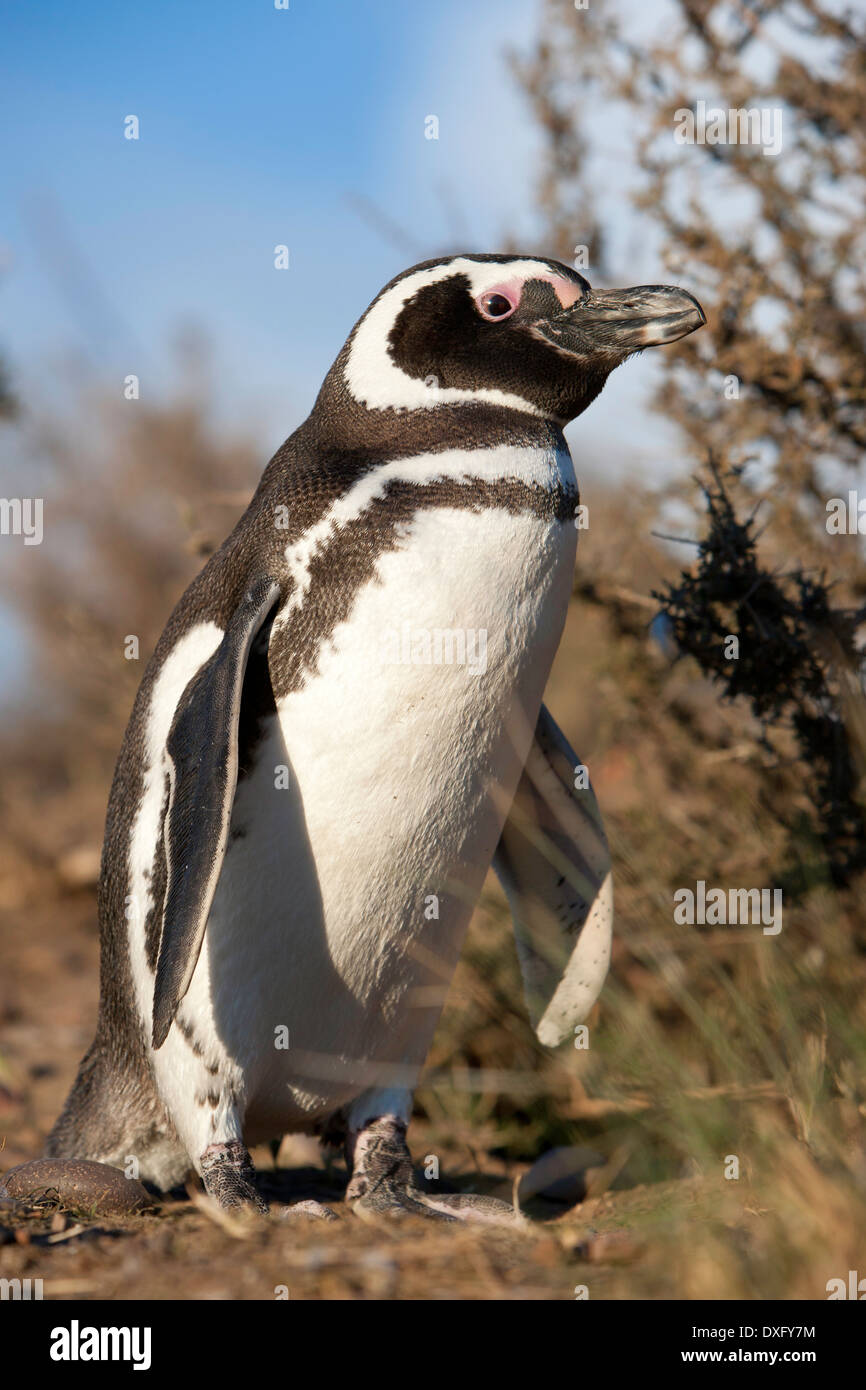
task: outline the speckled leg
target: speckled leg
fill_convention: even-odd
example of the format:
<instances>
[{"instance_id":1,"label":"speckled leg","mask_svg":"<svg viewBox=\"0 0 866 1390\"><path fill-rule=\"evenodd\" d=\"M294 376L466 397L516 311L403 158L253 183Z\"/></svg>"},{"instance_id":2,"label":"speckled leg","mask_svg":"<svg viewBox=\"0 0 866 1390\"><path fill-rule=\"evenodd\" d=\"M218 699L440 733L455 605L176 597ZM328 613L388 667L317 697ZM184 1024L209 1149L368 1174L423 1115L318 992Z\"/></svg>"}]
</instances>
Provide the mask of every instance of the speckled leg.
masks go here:
<instances>
[{"instance_id":1,"label":"speckled leg","mask_svg":"<svg viewBox=\"0 0 866 1390\"><path fill-rule=\"evenodd\" d=\"M201 1173L206 1192L223 1208L249 1206L262 1213L267 1213L269 1207L259 1194L255 1185L255 1171L249 1154L241 1140L235 1139L225 1142L216 1142L209 1145L201 1157Z\"/></svg>"},{"instance_id":2,"label":"speckled leg","mask_svg":"<svg viewBox=\"0 0 866 1390\"><path fill-rule=\"evenodd\" d=\"M392 1114L372 1118L358 1131L350 1132L346 1155L352 1169L352 1177L345 1197L353 1211L362 1216L375 1214L414 1215L445 1222L463 1221L504 1223L518 1219L512 1207L496 1199L472 1194L428 1194L422 1191L416 1179L406 1139L406 1123Z\"/></svg>"},{"instance_id":3,"label":"speckled leg","mask_svg":"<svg viewBox=\"0 0 866 1390\"><path fill-rule=\"evenodd\" d=\"M443 1220L453 1220L451 1216L435 1213L426 1206L415 1177L406 1140L406 1124L392 1116L380 1116L369 1121L359 1132L350 1133L347 1149L347 1160L351 1163L352 1175L345 1198L357 1215L378 1214L416 1215Z\"/></svg>"}]
</instances>

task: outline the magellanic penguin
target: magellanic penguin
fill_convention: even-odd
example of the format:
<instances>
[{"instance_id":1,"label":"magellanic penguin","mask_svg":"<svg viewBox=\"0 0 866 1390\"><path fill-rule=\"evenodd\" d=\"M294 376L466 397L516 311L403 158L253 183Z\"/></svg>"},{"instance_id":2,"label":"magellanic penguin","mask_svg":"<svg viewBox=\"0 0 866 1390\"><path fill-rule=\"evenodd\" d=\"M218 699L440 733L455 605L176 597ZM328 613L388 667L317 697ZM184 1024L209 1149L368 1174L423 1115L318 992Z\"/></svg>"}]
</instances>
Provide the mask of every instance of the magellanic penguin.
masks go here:
<instances>
[{"instance_id":1,"label":"magellanic penguin","mask_svg":"<svg viewBox=\"0 0 866 1390\"><path fill-rule=\"evenodd\" d=\"M178 602L146 670L123 742L110 797L100 883L101 999L96 1036L50 1138L47 1153L126 1166L134 1156L140 1177L167 1189L195 1168L218 1203L262 1205L246 1145L343 1122L350 1170L349 1205L451 1218L490 1213L493 1199L428 1196L414 1175L405 1138L415 1088L470 915L492 862L510 901L532 1021L543 1044L560 1043L592 1007L607 971L613 914L609 859L595 797L575 774L579 762L541 702L573 587L578 491L562 428L597 397L611 371L637 350L679 339L705 322L699 303L685 291L660 285L599 292L565 265L528 256L468 254L419 264L387 284L358 322L330 370L309 417L274 455L242 519Z\"/></svg>"}]
</instances>

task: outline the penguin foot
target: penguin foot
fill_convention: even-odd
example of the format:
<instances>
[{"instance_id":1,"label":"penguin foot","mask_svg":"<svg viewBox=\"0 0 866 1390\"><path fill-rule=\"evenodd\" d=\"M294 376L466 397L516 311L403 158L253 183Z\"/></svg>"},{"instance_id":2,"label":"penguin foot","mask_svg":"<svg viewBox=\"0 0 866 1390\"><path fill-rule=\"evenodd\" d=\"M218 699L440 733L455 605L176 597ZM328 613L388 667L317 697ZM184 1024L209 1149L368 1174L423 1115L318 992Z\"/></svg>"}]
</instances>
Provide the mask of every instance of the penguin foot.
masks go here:
<instances>
[{"instance_id":1,"label":"penguin foot","mask_svg":"<svg viewBox=\"0 0 866 1390\"><path fill-rule=\"evenodd\" d=\"M350 1139L352 1175L346 1194L346 1201L354 1213L362 1217L384 1214L398 1216L414 1215L442 1222L512 1222L520 1217L511 1206L494 1198L469 1194L425 1194L417 1182L406 1140L406 1125L392 1116L375 1117Z\"/></svg>"},{"instance_id":2,"label":"penguin foot","mask_svg":"<svg viewBox=\"0 0 866 1390\"><path fill-rule=\"evenodd\" d=\"M255 1170L249 1154L242 1141L236 1140L214 1143L208 1146L201 1158L201 1173L206 1192L223 1208L249 1207L263 1214L268 1214L268 1206L255 1187Z\"/></svg>"},{"instance_id":3,"label":"penguin foot","mask_svg":"<svg viewBox=\"0 0 866 1390\"><path fill-rule=\"evenodd\" d=\"M352 1175L346 1194L346 1201L354 1213L362 1217L373 1215L414 1215L451 1222L457 1218L428 1207L416 1180L406 1140L406 1125L391 1116L373 1118L359 1133L353 1136Z\"/></svg>"}]
</instances>

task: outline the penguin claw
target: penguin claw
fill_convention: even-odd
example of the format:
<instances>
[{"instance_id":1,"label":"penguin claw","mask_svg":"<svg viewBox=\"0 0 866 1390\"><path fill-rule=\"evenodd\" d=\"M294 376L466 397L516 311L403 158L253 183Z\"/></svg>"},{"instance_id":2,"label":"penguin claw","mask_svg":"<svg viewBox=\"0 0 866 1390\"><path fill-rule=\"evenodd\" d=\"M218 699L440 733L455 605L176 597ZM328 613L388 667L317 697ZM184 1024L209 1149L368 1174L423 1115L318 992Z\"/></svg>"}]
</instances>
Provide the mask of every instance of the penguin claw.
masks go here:
<instances>
[{"instance_id":1,"label":"penguin claw","mask_svg":"<svg viewBox=\"0 0 866 1390\"><path fill-rule=\"evenodd\" d=\"M355 1197L346 1196L352 1212L363 1220L370 1220L382 1216L399 1219L409 1216L417 1216L447 1223L455 1223L459 1218L432 1207L426 1200L420 1190L400 1186L393 1183L380 1183L374 1188Z\"/></svg>"}]
</instances>

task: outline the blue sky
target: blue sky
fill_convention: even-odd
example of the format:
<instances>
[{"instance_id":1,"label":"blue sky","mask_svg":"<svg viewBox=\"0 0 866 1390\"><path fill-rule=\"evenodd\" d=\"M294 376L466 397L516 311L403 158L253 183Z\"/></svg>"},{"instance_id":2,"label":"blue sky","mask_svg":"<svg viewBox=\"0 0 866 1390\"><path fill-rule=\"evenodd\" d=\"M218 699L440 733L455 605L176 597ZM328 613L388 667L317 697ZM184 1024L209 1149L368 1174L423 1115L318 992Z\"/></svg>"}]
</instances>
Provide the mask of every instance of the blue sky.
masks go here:
<instances>
[{"instance_id":1,"label":"blue sky","mask_svg":"<svg viewBox=\"0 0 866 1390\"><path fill-rule=\"evenodd\" d=\"M230 416L254 419L274 445L301 418L353 321L387 279L411 262L463 241L466 249L494 249L505 231L533 227L531 172L535 138L502 56L507 45L526 46L534 30L535 0L469 6L449 0L425 7L392 1L292 0L289 11L276 11L271 0L119 5L80 0L69 6L13 5L4 20L8 77L1 97L3 129L13 134L4 160L2 321L15 329L8 349L28 391L45 379L46 364L76 351L108 379L139 373L143 391L169 389L174 365L168 347L179 326L197 324L214 342L223 405ZM389 241L358 213L356 198L370 201L403 232L405 244ZM273 247L289 245L291 269L274 271ZM139 116L140 140L123 139L124 116ZM425 116L439 117L439 140L424 139Z\"/></svg>"},{"instance_id":2,"label":"blue sky","mask_svg":"<svg viewBox=\"0 0 866 1390\"><path fill-rule=\"evenodd\" d=\"M195 326L211 345L214 394L222 420L260 442L263 462L302 419L354 321L386 281L413 262L450 250L499 250L506 235L539 247L536 184L542 145L506 62L508 49L529 50L539 22L537 0L439 0L430 6L399 0L290 0L289 10L275 10L273 0L158 0L130 5L98 0L45 4L14 0L3 9L4 80L0 94L0 120L7 139L0 179L0 347L31 417L60 410L84 383L119 393L130 372L140 377L142 398L166 398L176 386L178 331ZM600 458L607 476L631 469L646 478L666 465L671 445L663 424L645 405L655 370L651 356L625 367L572 436L578 468ZM9 430L0 430L0 496L32 496L32 467ZM633 228L622 262L625 284L662 278ZM9 694L9 647L24 640L0 605L0 655ZM605 149L625 173L623 132L608 131ZM290 270L274 270L274 246L289 246ZM358 199L389 225L386 235L358 211ZM139 117L140 140L124 139L124 119ZM439 140L425 139L425 118L438 117ZM626 246L631 223L620 218Z\"/></svg>"}]
</instances>

